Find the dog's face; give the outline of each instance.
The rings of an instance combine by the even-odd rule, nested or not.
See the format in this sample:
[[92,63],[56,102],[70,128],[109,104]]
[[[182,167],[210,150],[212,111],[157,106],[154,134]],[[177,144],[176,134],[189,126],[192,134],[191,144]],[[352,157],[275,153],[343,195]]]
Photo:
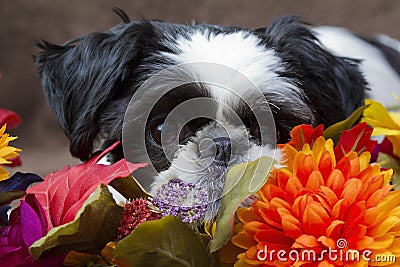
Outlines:
[[[285,17],[274,22],[269,27],[252,30],[235,27],[223,27],[211,25],[182,25],[156,21],[144,21],[130,22],[125,19],[124,23],[104,33],[94,33],[59,46],[44,42],[39,46],[44,50],[35,58],[41,65],[40,70],[44,90],[61,126],[71,141],[71,153],[85,161],[93,153],[97,141],[104,147],[125,138],[124,152],[128,160],[138,162],[147,161],[154,167],[141,170],[136,177],[146,177],[147,181],[142,181],[154,190],[171,178],[176,178],[205,187],[210,198],[217,201],[221,197],[226,171],[234,164],[255,159],[263,155],[272,155],[275,142],[287,142],[291,128],[302,123],[328,125],[345,118],[363,102],[365,83],[354,62],[348,59],[335,57],[321,47],[309,26],[303,24],[294,17]],[[218,205],[211,206],[207,215],[209,219],[215,216]],[[114,158],[123,157],[117,153]]]

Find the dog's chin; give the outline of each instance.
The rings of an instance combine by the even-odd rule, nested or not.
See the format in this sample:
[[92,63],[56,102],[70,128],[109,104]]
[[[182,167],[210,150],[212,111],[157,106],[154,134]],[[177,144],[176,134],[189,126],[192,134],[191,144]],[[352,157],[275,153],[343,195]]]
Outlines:
[[205,214],[205,220],[210,221],[216,217],[224,191],[224,186],[227,174],[230,168],[235,165],[245,162],[252,161],[262,156],[278,157],[279,153],[269,145],[261,146],[255,141],[249,141],[247,130],[243,128],[225,125],[223,130],[228,130],[232,144],[232,150],[229,163],[223,164],[215,162],[213,149],[205,146],[203,152],[201,141],[207,138],[212,139],[214,135],[221,136],[217,125],[212,124],[198,132],[196,136],[186,144],[180,147],[175,154],[170,166],[167,170],[160,172],[154,180],[152,186],[151,193],[155,194],[162,185],[168,183],[169,180],[177,178],[186,183],[191,183],[200,186],[207,193],[208,201],[207,210]]
[[[186,183],[190,183],[201,186],[203,190],[207,193],[208,203],[204,219],[207,221],[212,221],[217,215],[224,192],[224,186],[227,174],[231,167],[241,163],[251,161],[263,156],[269,156],[275,158],[279,157],[279,152],[276,150],[268,146],[261,146],[254,144],[252,144],[246,155],[232,155],[232,158],[228,165],[220,165],[213,163],[209,164],[209,160],[196,160],[189,164],[182,154],[174,159],[170,168],[159,173],[152,185],[151,193],[155,194],[158,188],[172,179],[178,178],[179,179]],[[203,167],[206,163],[210,165],[205,168]],[[185,155],[190,154],[186,152]],[[188,151],[186,148],[184,151]]]

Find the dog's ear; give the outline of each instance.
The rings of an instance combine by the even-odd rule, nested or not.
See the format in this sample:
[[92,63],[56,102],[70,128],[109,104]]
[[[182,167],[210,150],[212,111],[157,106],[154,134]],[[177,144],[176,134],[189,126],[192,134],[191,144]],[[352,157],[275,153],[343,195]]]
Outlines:
[[44,41],[37,45],[42,50],[35,58],[36,63],[41,64],[39,68],[39,74],[42,80],[42,86],[46,97],[57,118],[58,122],[71,142],[70,150],[73,155],[87,161],[93,151],[93,143],[101,128],[99,121],[106,107],[126,93],[128,85],[132,83],[131,78],[138,54],[143,53],[139,45],[139,36],[151,30],[151,24],[144,21],[121,24],[107,32],[95,33],[80,37],[63,45],[57,45]]
[[329,125],[346,118],[358,107],[362,105],[365,95],[366,83],[361,73],[358,68],[358,62],[354,60],[335,56],[322,47],[314,33],[310,24],[301,21],[298,17],[292,16],[288,16],[277,19],[266,28],[261,28],[254,31],[264,40],[266,45],[273,48],[282,60],[286,70],[279,75],[296,81],[298,87],[301,87],[305,94],[303,99],[313,111],[315,124],[322,123]]

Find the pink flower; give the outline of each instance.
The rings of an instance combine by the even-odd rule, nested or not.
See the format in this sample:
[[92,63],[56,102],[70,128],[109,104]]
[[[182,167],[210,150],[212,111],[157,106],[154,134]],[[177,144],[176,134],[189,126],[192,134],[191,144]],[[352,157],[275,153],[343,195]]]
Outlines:
[[10,216],[9,225],[0,229],[0,266],[30,267],[51,266],[61,266],[64,256],[59,256],[42,260],[35,260],[29,252],[29,247],[37,240],[44,236],[47,232],[47,220],[42,207],[33,194],[28,194],[21,202],[19,207],[13,210]]

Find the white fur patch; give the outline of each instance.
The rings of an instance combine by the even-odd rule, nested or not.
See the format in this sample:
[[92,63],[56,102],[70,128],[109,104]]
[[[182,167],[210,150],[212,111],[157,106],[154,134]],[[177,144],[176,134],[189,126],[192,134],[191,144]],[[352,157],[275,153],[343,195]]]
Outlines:
[[109,160],[109,154],[107,154],[101,158],[97,163],[97,164],[104,165],[111,165],[112,163],[110,158]]
[[[341,56],[358,59],[362,59],[361,66],[361,70],[370,86],[371,90],[369,93],[371,98],[379,101],[387,106],[399,104],[392,94],[399,94],[400,90],[400,78],[387,61],[382,53],[377,48],[358,38],[352,33],[346,29],[334,27],[325,26],[323,27],[318,27],[314,29],[319,39],[326,48],[336,55]],[[400,51],[400,44],[392,39],[390,43]],[[381,42],[386,44],[389,42]]]
[[[270,90],[283,91],[290,95],[293,90],[297,91],[297,88],[284,79],[279,77],[278,73],[285,70],[280,59],[273,49],[268,48],[264,45],[260,44],[262,40],[250,33],[243,31],[239,31],[232,33],[223,33],[215,34],[206,30],[195,30],[188,36],[180,36],[175,40],[169,40],[167,45],[172,49],[173,53],[162,53],[162,56],[169,58],[178,64],[201,62],[216,64],[215,68],[210,64],[205,65],[197,64],[189,71],[198,80],[217,84],[222,86],[207,85],[210,92],[213,97],[224,102],[232,96],[232,91],[241,96],[249,90],[248,85],[250,81],[256,85],[261,91]],[[221,71],[221,65],[227,67],[232,70],[227,72]],[[226,90],[222,89],[221,86],[230,89]]]

